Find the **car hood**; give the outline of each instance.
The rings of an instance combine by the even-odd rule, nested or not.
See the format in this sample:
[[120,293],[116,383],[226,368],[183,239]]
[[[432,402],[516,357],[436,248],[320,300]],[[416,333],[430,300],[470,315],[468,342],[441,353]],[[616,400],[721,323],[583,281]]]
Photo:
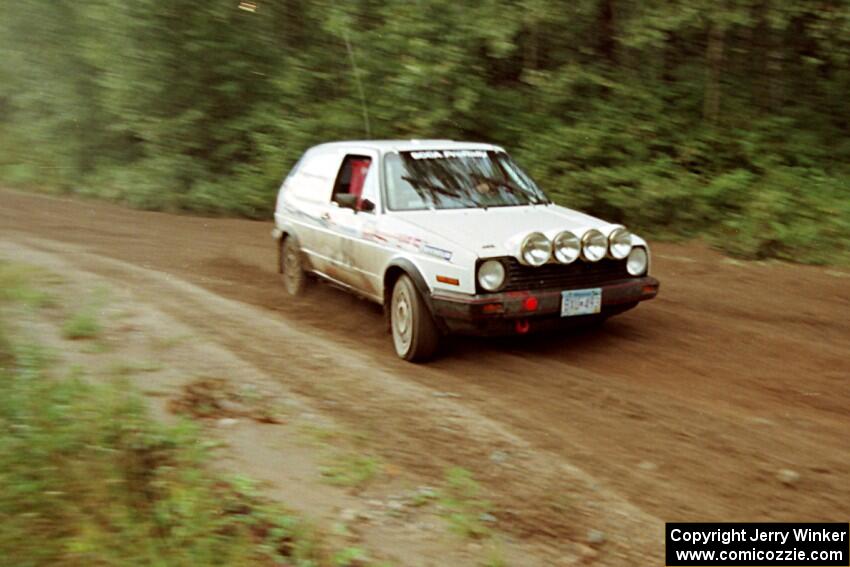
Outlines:
[[492,207],[488,209],[471,209],[415,211],[393,213],[398,219],[451,242],[481,258],[511,255],[516,256],[522,240],[528,233],[537,231],[546,234],[550,239],[563,230],[569,230],[581,237],[590,227],[607,234],[617,226],[580,212],[556,205],[538,205],[517,207]]

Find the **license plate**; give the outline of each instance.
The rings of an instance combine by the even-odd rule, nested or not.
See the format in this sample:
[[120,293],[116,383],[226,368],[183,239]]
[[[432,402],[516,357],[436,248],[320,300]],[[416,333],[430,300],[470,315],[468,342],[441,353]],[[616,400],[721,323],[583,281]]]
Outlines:
[[562,291],[561,316],[565,317],[601,313],[601,304],[602,292],[601,288],[592,288],[590,289]]

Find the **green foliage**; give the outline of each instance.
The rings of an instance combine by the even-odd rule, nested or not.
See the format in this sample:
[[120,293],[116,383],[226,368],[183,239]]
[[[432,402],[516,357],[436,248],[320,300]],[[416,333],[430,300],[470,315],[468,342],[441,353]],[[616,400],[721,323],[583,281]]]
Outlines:
[[91,310],[87,309],[75,313],[65,322],[62,328],[63,337],[73,340],[84,339],[92,339],[98,337],[102,331],[102,327],[95,315]]
[[[65,338],[73,340],[84,340],[97,338],[103,333],[103,326],[98,317],[98,312],[102,310],[108,299],[108,290],[105,288],[97,288],[84,306],[71,313],[65,322],[62,327],[62,333]],[[99,349],[106,349],[106,344],[100,344]]]
[[452,531],[464,537],[481,538],[488,536],[490,532],[483,519],[489,512],[491,505],[488,501],[481,499],[481,489],[468,470],[458,467],[454,467],[446,471],[446,480],[444,489],[440,493],[439,504],[444,510]]
[[339,4],[321,0],[260,1],[255,12],[239,10],[235,1],[31,0],[0,6],[0,179],[13,186],[107,197],[137,207],[268,218],[279,181],[305,148],[320,141],[364,137],[427,137],[476,139],[504,144],[556,200],[661,236],[705,234],[722,249],[747,257],[776,257],[801,261],[850,261],[833,251],[849,248],[850,154],[850,3],[792,0],[712,2],[643,0],[487,0],[480,2],[365,0]]
[[263,503],[244,479],[227,480],[207,472],[208,451],[189,425],[165,428],[150,421],[138,396],[127,394],[127,384],[93,385],[75,378],[57,379],[50,375],[47,356],[39,347],[12,347],[7,339],[0,340],[0,520],[0,557],[9,564],[24,566],[47,565],[265,565],[282,563],[307,567],[320,564],[319,555],[299,522],[289,515],[281,515]]
[[328,464],[322,467],[321,472],[323,479],[330,484],[341,486],[356,487],[363,487],[377,475],[379,468],[379,462],[373,457],[353,453],[335,455]]
[[45,285],[36,284],[52,284],[57,281],[56,277],[49,273],[29,266],[8,262],[0,261],[0,303],[9,302],[21,303],[33,308],[40,308],[54,305],[54,299],[51,293],[44,289]]
[[727,239],[723,244],[725,249],[740,256],[759,258],[779,258],[789,260],[804,257],[815,263],[831,263],[841,258],[842,244],[850,233],[850,201],[846,197],[847,188],[840,181],[815,172],[800,172],[794,168],[776,168],[747,188],[748,199],[732,210],[728,216],[721,220],[721,237]]
[[362,549],[355,547],[348,547],[336,553],[333,558],[332,565],[335,567],[355,567],[365,565],[367,556]]

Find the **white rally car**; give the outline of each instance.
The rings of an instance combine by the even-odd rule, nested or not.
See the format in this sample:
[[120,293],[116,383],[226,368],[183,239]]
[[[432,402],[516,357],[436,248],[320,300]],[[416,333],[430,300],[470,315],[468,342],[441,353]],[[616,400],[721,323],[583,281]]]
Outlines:
[[556,204],[524,173],[500,146],[442,140],[405,141],[353,141],[322,144],[307,151],[282,183],[276,203],[274,236],[279,240],[279,268],[286,291],[294,296],[303,289],[309,272],[383,305],[397,355],[409,361],[423,360],[435,354],[441,336],[447,333],[520,334],[579,321],[598,320],[626,310],[656,296],[660,282],[648,275],[649,251],[645,241],[624,228]]

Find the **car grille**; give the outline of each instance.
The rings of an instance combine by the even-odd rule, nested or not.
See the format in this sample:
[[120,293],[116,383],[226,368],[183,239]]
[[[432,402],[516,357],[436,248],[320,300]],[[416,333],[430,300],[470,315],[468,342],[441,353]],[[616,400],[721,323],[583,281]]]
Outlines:
[[573,289],[597,286],[614,281],[630,278],[626,266],[626,260],[604,259],[594,263],[579,260],[567,265],[551,263],[538,267],[521,265],[515,258],[504,258],[507,275],[507,283],[501,291],[511,291],[535,289]]

